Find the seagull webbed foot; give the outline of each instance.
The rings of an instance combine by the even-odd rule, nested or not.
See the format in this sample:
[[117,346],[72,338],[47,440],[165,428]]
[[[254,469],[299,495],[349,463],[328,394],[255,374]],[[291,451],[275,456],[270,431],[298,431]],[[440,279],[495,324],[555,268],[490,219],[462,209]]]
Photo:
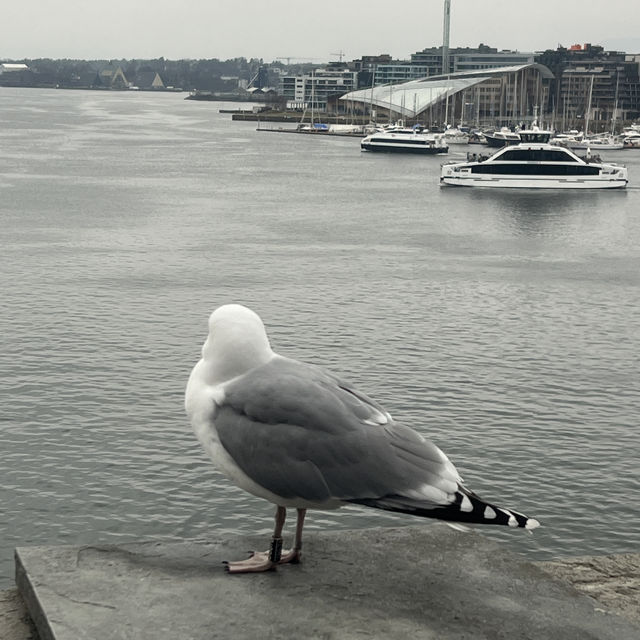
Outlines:
[[277,562],[273,562],[270,558],[270,552],[253,552],[251,556],[246,560],[229,562],[224,561],[226,571],[231,574],[240,573],[246,573],[263,572],[275,570],[278,564],[297,564],[301,562],[301,551],[296,549],[283,552],[280,558]]
[[269,559],[269,552],[253,552],[251,556],[246,560],[229,562],[225,560],[225,570],[229,573],[238,573],[261,572],[269,571],[275,569],[276,564]]

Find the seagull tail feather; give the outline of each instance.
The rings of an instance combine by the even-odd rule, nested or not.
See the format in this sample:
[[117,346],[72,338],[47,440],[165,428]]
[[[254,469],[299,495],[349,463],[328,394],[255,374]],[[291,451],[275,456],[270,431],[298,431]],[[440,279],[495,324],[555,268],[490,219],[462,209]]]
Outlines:
[[400,495],[390,495],[372,499],[354,499],[349,502],[375,508],[417,516],[464,523],[491,525],[501,525],[530,530],[537,528],[540,524],[538,520],[526,516],[515,511],[494,505],[485,501],[465,487],[460,486],[455,493],[455,498],[450,504],[442,505],[417,500]]

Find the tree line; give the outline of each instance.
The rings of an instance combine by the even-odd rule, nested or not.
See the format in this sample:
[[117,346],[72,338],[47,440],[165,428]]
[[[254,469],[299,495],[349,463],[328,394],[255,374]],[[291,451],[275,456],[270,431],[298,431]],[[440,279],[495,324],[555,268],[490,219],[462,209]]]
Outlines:
[[[154,59],[86,60],[68,59],[52,59],[46,58],[13,60],[4,62],[27,64],[28,70],[2,74],[0,78],[0,84],[11,84],[19,86],[47,86],[72,88],[84,86],[103,69],[107,66],[120,67],[127,78],[133,80],[141,71],[153,71],[159,74],[165,87],[173,87],[188,90],[214,91],[227,90],[232,86],[236,88],[238,79],[250,82],[261,70],[265,71],[262,59],[235,58],[226,60],[214,59],[192,59],[170,60],[161,57]],[[277,86],[277,70],[284,67],[279,62],[269,65],[265,72],[269,74],[268,81]]]

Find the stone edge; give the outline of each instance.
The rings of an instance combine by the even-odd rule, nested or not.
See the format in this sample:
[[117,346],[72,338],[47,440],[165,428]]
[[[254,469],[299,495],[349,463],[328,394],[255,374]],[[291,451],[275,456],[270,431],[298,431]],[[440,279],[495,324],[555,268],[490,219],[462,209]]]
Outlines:
[[17,548],[14,553],[15,561],[15,580],[19,595],[23,600],[32,623],[37,632],[34,640],[56,640],[56,636],[51,627],[48,619],[41,606],[34,586],[28,576],[21,559],[20,554]]
[[[576,565],[587,563],[594,567],[614,561],[618,558],[632,558],[633,568],[640,565],[640,554],[614,554],[605,556],[587,556],[548,561],[531,562],[552,579],[574,589],[583,596],[589,597],[600,605],[606,612],[620,617],[636,625],[640,622],[640,612],[635,615],[629,609],[626,601],[630,598],[635,601],[640,598],[640,570],[635,578],[636,588],[632,588],[633,594],[626,593],[627,599],[616,598],[615,588],[607,592],[607,579],[608,572],[596,573],[601,580],[601,589],[594,590],[589,582],[585,582],[584,577],[575,575]],[[7,630],[0,628],[0,637],[7,640],[56,640],[56,636],[38,601],[37,593],[24,568],[18,549],[15,550],[15,580],[17,587],[16,599],[25,605],[23,610],[0,611],[0,615],[7,620],[12,614],[16,618],[12,635],[5,635]],[[26,623],[20,623],[26,619]]]

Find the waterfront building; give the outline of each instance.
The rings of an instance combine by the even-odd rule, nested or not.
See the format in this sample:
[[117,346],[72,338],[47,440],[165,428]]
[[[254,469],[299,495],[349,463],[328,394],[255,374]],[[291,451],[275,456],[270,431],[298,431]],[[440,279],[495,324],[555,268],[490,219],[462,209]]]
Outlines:
[[396,84],[426,77],[429,70],[427,66],[417,64],[398,62],[376,65],[373,71],[373,82],[374,86],[385,84]]
[[279,90],[282,95],[287,101],[287,107],[291,109],[304,108],[305,85],[307,76],[305,75],[290,76],[284,75],[280,78],[280,85]]
[[110,62],[98,71],[95,81],[94,86],[115,89],[125,89],[129,87],[129,82],[127,79],[121,66],[117,65],[112,62]]
[[[363,56],[360,60],[355,60],[350,64],[358,73],[358,88],[362,88],[387,84],[397,84],[442,74],[442,47],[431,47],[412,54],[410,60],[394,60],[387,54],[376,56]],[[509,51],[501,51],[481,44],[476,48],[449,48],[450,73],[481,69],[498,68],[508,66],[534,63],[534,54]]]
[[577,44],[568,48],[558,47],[555,51],[549,50],[537,55],[536,60],[550,68],[554,74],[555,79],[551,86],[552,108],[559,128],[563,130],[573,128],[582,130],[586,121],[592,131],[604,131],[616,126],[616,122],[638,118],[640,114],[640,85],[638,56],[628,55],[622,52],[605,51],[603,47],[589,44]]
[[377,65],[391,64],[394,62],[393,58],[388,54],[378,54],[380,55],[372,56],[368,55],[352,61],[350,65],[353,69],[359,73],[373,70]]
[[456,73],[478,69],[487,69],[526,64],[530,64],[534,62],[535,53],[520,52],[507,50],[501,51],[481,43],[477,48],[464,47],[454,48],[449,48],[449,69],[442,70],[442,47],[436,47],[426,48],[411,55],[411,64],[424,67],[427,71],[424,77],[450,73]]
[[360,59],[353,61],[350,65],[354,70],[358,72],[358,82],[357,87],[361,88],[375,86],[382,84],[395,84],[425,77],[429,74],[429,68],[424,65],[416,64],[409,61],[393,60],[387,53],[379,56],[364,56]]
[[336,62],[299,76],[282,76],[280,90],[287,103],[287,107],[298,109],[310,108],[321,111],[326,109],[330,99],[352,91],[357,87],[357,72],[350,69],[345,63]]
[[33,73],[30,67],[24,63],[16,63],[7,62],[3,63],[0,63],[0,86],[30,86],[30,84],[33,80]]
[[15,73],[19,72],[28,71],[29,69],[28,65],[23,63],[0,63],[0,75],[7,73]]
[[139,71],[136,75],[134,81],[134,86],[142,90],[161,90],[165,88],[164,82],[158,73],[152,69],[146,68]]
[[549,82],[554,76],[547,67],[534,63],[504,67],[476,70],[433,76],[405,83],[361,89],[342,96],[341,100],[347,103],[350,111],[364,114],[369,113],[374,120],[385,121],[401,119],[413,122],[418,121],[428,126],[442,127],[447,124],[461,124],[478,127],[503,126],[519,123],[527,125],[538,119],[549,99]]
[[484,52],[479,49],[478,51],[468,51],[456,49],[453,54],[452,66],[454,73],[480,69],[491,69],[514,65],[530,64],[535,62],[535,54],[532,52],[521,52],[508,50]]
[[[333,106],[347,101],[349,111],[374,112],[382,119],[425,117],[429,123],[445,124],[474,123],[478,126],[499,126],[531,123],[536,118],[558,129],[583,128],[586,121],[593,132],[619,128],[623,122],[640,118],[640,56],[605,50],[601,46],[575,45],[567,49],[537,53],[498,50],[482,44],[475,48],[454,48],[449,50],[449,72],[442,73],[442,47],[427,48],[413,54],[410,61],[395,61],[387,54],[363,57],[348,64],[359,79],[350,93],[345,89],[341,100],[335,101],[336,91],[327,103],[318,95],[316,107],[326,104]],[[308,83],[299,78],[301,101],[308,103]]]

